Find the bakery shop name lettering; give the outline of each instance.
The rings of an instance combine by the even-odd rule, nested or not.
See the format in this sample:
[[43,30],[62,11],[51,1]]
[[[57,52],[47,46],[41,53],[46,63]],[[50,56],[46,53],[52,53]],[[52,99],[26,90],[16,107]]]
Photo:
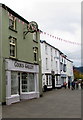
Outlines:
[[33,69],[34,66],[30,64],[24,63],[22,63],[15,61],[14,64],[15,67],[22,68]]

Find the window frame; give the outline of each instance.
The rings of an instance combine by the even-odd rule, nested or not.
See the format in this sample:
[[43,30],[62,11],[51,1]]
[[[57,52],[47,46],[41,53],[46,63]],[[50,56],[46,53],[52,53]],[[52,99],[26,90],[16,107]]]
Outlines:
[[38,48],[36,47],[34,47],[34,52],[33,50],[34,54],[34,62],[37,63],[38,61]]
[[[10,58],[16,58],[17,56],[17,39],[13,37],[10,37],[9,40],[9,50],[10,50],[9,54]],[[15,55],[11,55],[11,46],[15,47],[14,52]],[[13,40],[14,42],[15,43],[12,42]]]
[[15,16],[14,18],[14,16],[10,14],[9,17],[9,28],[13,30],[17,30],[16,22],[17,24],[17,22],[15,21],[17,21]]

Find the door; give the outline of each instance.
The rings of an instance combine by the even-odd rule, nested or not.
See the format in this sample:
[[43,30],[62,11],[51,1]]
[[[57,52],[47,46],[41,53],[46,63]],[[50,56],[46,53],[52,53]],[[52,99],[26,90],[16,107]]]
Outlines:
[[56,76],[52,75],[52,88],[55,89],[55,77]]

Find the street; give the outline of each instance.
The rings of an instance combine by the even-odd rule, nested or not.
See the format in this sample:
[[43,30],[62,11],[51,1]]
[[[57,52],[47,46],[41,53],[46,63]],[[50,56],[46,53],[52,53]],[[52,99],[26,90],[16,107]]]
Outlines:
[[22,101],[18,103],[16,103],[9,105],[10,106],[4,105],[2,108],[2,114],[3,118],[81,118],[81,90],[72,90],[61,88],[63,89],[51,90],[53,91],[44,92],[43,97],[38,98],[40,99],[35,99]]

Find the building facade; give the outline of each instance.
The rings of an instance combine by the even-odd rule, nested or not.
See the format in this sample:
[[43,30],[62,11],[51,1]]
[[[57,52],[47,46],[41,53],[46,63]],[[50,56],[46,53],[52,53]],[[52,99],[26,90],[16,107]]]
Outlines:
[[63,87],[65,81],[66,82],[68,86],[68,83],[69,79],[71,79],[72,82],[73,76],[73,65],[71,61],[67,59],[67,56],[60,51],[60,50],[49,44],[45,41],[41,41],[41,51],[42,67],[42,87],[45,92],[46,90],[52,88],[50,89],[59,88]]
[[61,87],[61,83],[60,79],[61,81],[60,76],[60,51],[46,42],[47,41],[41,41],[41,52],[42,66],[42,83],[43,89],[47,89],[52,88],[50,89],[54,88]]
[[[31,23],[26,20],[22,17],[16,13],[8,7],[3,4],[0,4],[0,78],[0,102],[4,103],[4,102],[9,105],[10,104],[19,101],[23,99],[26,99],[39,98],[40,95],[42,95],[42,90],[41,71],[41,64],[40,45],[40,34],[38,29],[38,26],[35,27],[37,27],[36,31],[34,27],[35,26],[32,21],[32,23]],[[32,24],[33,26],[31,26]],[[33,28],[34,30],[32,30]]]

